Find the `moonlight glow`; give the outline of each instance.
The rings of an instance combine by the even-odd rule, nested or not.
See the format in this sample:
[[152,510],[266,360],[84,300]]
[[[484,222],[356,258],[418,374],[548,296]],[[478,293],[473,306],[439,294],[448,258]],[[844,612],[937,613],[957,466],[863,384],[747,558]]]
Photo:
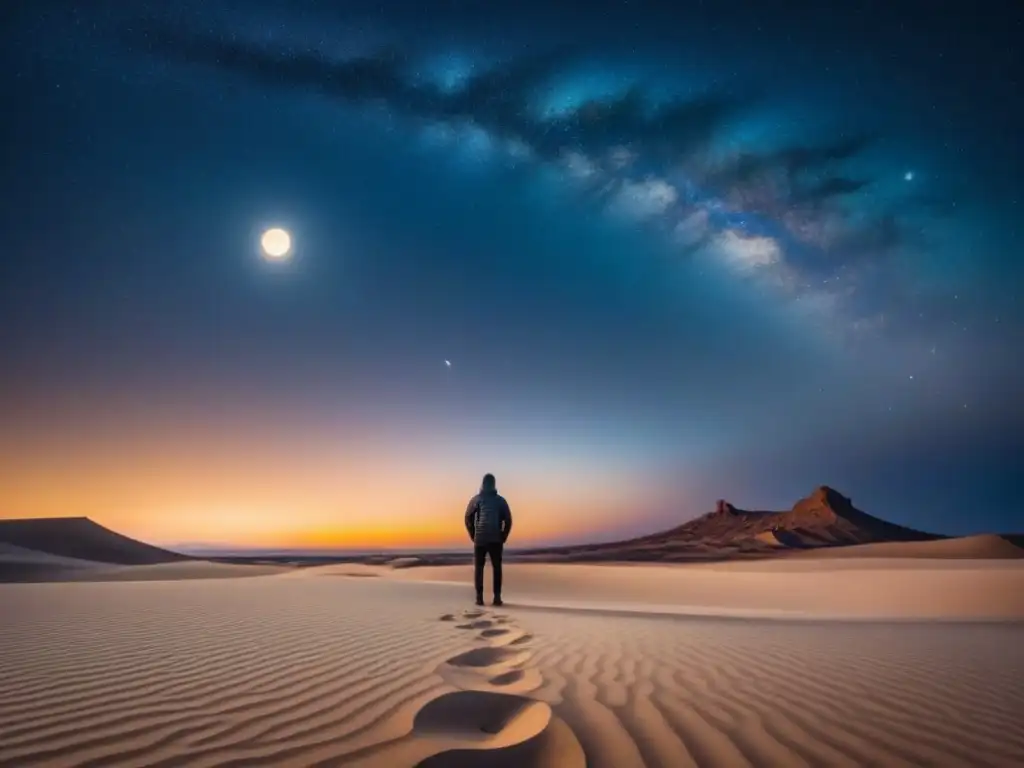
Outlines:
[[261,238],[261,246],[265,257],[269,260],[282,260],[287,259],[291,251],[291,238],[288,232],[279,228],[272,228],[265,231]]

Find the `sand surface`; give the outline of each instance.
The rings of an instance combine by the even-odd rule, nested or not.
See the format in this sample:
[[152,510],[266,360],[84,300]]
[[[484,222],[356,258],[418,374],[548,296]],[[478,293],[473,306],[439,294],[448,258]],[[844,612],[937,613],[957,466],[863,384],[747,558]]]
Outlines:
[[[850,557],[799,558],[676,565],[570,564],[510,563],[506,580],[519,605],[552,608],[739,617],[886,620],[943,619],[961,621],[1024,620],[1024,559],[993,560]],[[431,566],[390,572],[385,569],[365,569],[386,577],[463,587],[472,576],[468,566]],[[354,573],[357,567],[337,568]]]
[[857,545],[814,549],[792,553],[796,557],[813,559],[834,558],[851,558],[950,559],[983,560],[1024,558],[1024,550],[1003,536],[992,534],[983,534],[939,540],[910,542],[879,542]]
[[7,543],[0,542],[0,563],[9,564],[20,564],[44,566],[55,568],[65,567],[70,568],[93,568],[103,565],[94,561],[62,556],[34,550]]
[[239,565],[218,563],[196,559],[145,565],[120,565],[51,554],[0,542],[0,582],[45,582],[92,581],[136,581],[230,578],[286,573],[291,568],[278,564],[253,564]]
[[[648,614],[557,610],[555,595],[566,596],[574,579],[578,602],[593,606],[592,566],[547,566],[547,573],[509,566],[509,606],[479,610],[466,605],[469,589],[411,579],[417,568],[361,579],[369,570],[352,567],[313,568],[245,579],[0,584],[0,764],[24,766],[450,766],[779,766],[1024,765],[1024,625],[1017,623],[919,623],[759,620]],[[952,583],[965,579],[1018,579],[1016,570],[977,567],[953,569]],[[764,573],[752,568],[717,572],[741,581],[809,576],[799,572]],[[643,575],[616,597],[628,603],[638,584],[661,573],[651,569],[606,568],[623,583],[628,572]],[[519,605],[518,590],[549,590],[545,610]],[[902,567],[884,571],[888,584],[921,572]],[[682,588],[683,579],[661,590]]]

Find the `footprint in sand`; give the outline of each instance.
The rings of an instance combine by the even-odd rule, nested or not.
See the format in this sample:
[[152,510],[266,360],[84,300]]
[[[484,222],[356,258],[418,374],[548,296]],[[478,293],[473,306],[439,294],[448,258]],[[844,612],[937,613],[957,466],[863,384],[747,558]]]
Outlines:
[[478,618],[484,616],[486,612],[478,610],[468,610],[463,612],[463,616],[467,618],[472,619]]
[[452,657],[438,667],[438,673],[451,685],[465,691],[486,691],[498,688],[507,693],[526,694],[543,686],[544,680],[540,672],[529,664],[532,655],[527,644],[534,636],[521,632],[512,622],[507,626],[490,626],[496,622],[485,619],[458,625],[459,629],[482,629],[475,638],[482,646]]
[[445,614],[439,617],[440,621],[450,622],[456,620],[456,617],[452,614]]
[[527,633],[522,632],[515,628],[496,628],[495,630],[485,631],[478,634],[476,639],[481,642],[485,642],[494,647],[507,648],[515,652],[525,652],[528,648],[533,636]]
[[[529,653],[523,650],[510,650],[497,646],[481,646],[457,655],[438,666],[436,672],[447,683],[458,690],[475,692],[492,690],[495,686],[490,682],[493,678],[513,670],[516,665],[525,664],[529,659]],[[523,679],[509,682],[501,686],[504,692],[522,694],[538,688],[544,683],[538,671],[528,668]]]
[[459,625],[455,628],[462,629],[486,629],[492,626],[493,622],[485,619],[482,619]]
[[523,741],[540,733],[550,720],[551,710],[548,705],[522,696],[484,691],[458,691],[442,695],[423,706],[414,718],[413,731],[419,735],[450,737],[468,740],[479,740],[488,736],[503,735],[506,745]]
[[447,660],[447,664],[454,667],[466,667],[481,668],[494,666],[508,662],[520,656],[522,652],[509,651],[502,647],[488,646],[490,647],[476,648],[459,654]]
[[525,672],[521,669],[514,669],[490,678],[489,682],[493,685],[502,686],[510,685],[523,679]]
[[549,705],[521,696],[504,693],[480,691],[459,691],[440,696],[426,704],[414,717],[413,733],[424,739],[461,742],[464,747],[440,752],[417,763],[417,768],[439,768],[443,766],[486,766],[490,768],[509,768],[523,766],[550,766],[554,768],[583,768],[587,762],[579,741],[564,722],[553,714]]

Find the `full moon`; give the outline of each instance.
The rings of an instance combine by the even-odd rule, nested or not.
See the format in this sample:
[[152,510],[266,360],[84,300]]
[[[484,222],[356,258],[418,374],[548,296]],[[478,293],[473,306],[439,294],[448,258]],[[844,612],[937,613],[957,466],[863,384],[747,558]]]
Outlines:
[[265,257],[269,260],[283,260],[287,258],[291,250],[291,238],[289,234],[286,230],[279,228],[272,228],[265,231],[261,237],[261,246]]

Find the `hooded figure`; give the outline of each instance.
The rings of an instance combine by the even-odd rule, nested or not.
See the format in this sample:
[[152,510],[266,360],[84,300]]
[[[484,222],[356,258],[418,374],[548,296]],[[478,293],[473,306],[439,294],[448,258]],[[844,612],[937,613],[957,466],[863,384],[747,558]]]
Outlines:
[[483,606],[483,574],[486,558],[490,556],[493,572],[494,605],[501,605],[502,569],[502,559],[503,545],[509,536],[512,526],[512,518],[510,508],[506,500],[497,493],[495,477],[491,474],[486,474],[483,479],[479,493],[470,500],[465,515],[465,523],[467,531],[474,544],[474,583],[476,591],[476,603]]

